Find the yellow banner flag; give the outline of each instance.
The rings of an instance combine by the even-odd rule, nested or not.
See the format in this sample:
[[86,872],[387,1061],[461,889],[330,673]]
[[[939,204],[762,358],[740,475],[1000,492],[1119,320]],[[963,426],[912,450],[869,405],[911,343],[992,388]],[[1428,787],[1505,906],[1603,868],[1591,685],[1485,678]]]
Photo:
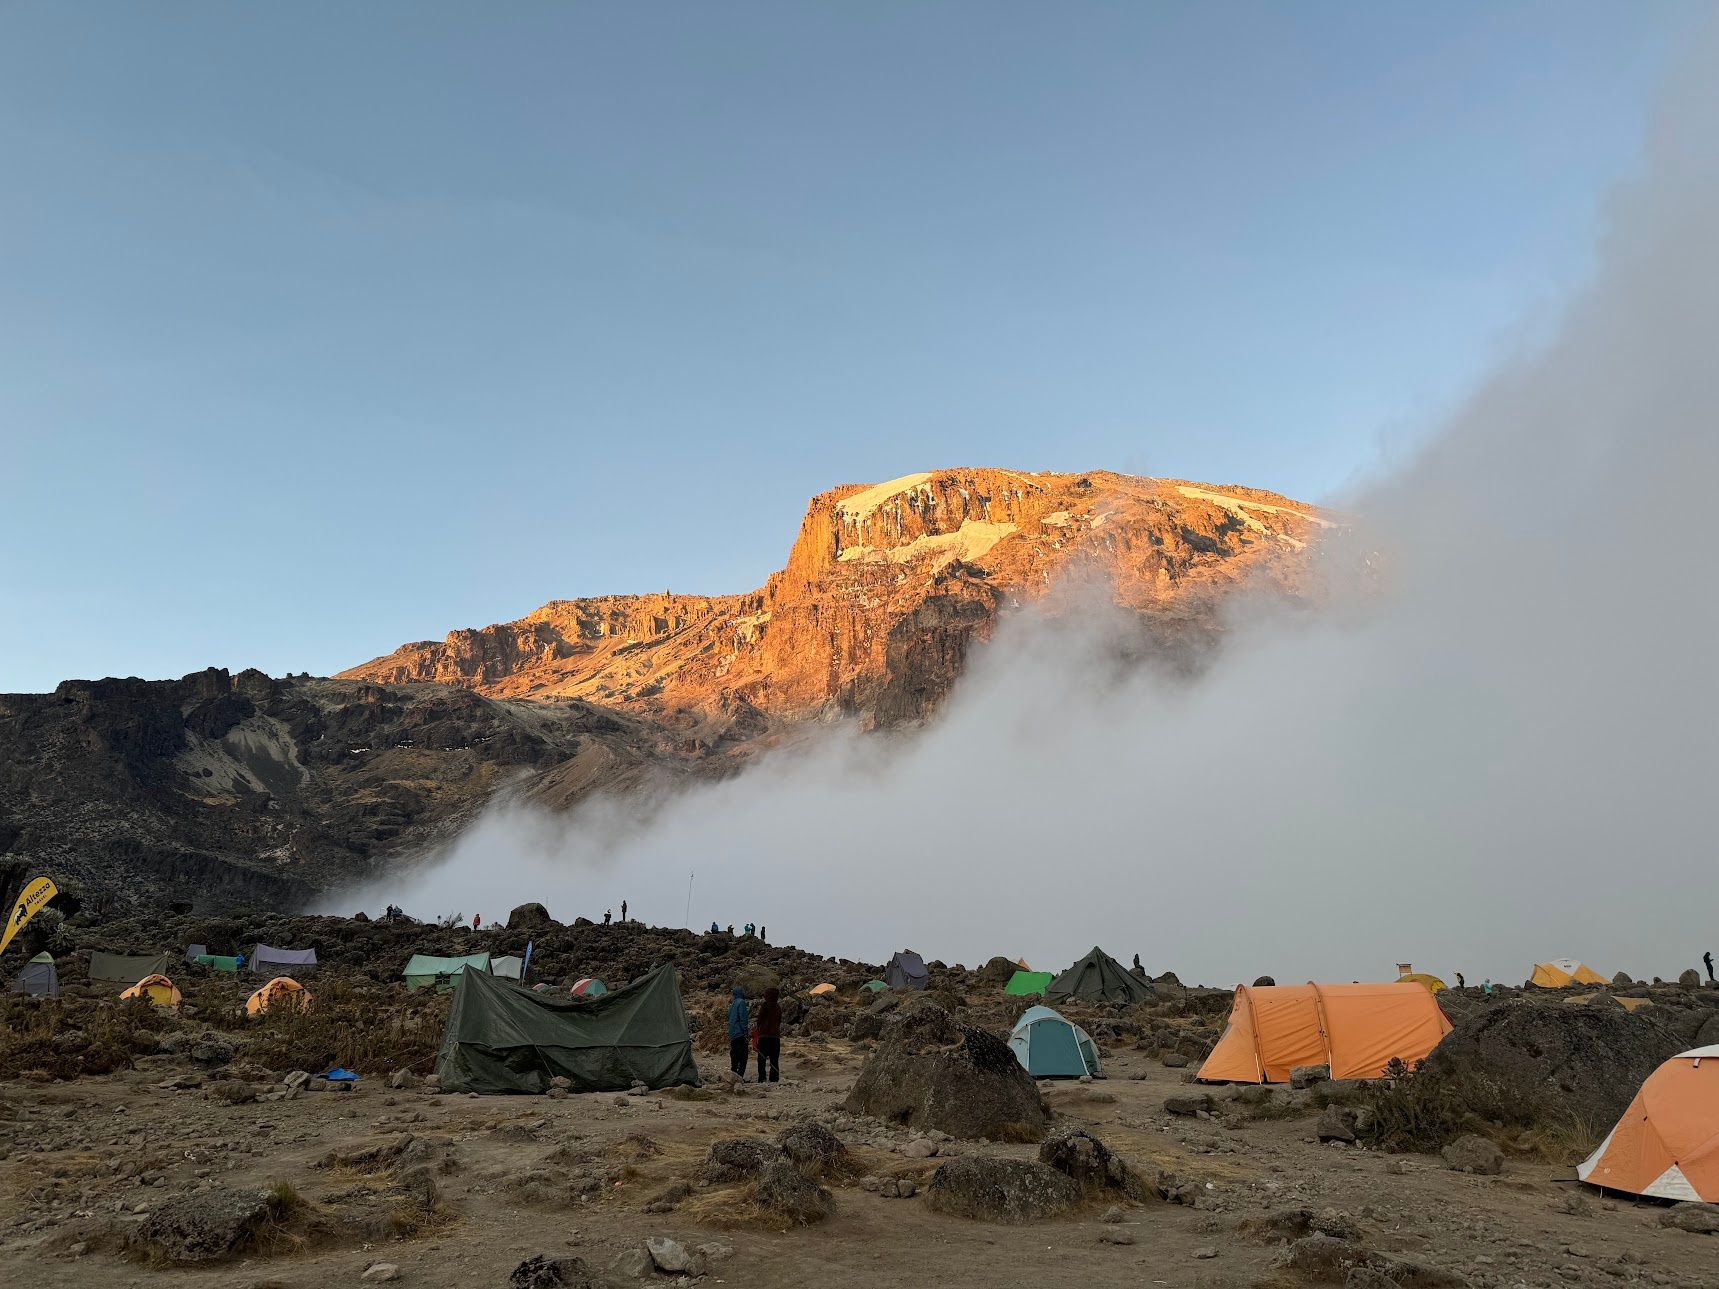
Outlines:
[[39,877],[26,886],[8,917],[4,932],[0,936],[0,954],[4,951],[14,937],[33,917],[43,907],[57,894],[57,888],[48,877]]

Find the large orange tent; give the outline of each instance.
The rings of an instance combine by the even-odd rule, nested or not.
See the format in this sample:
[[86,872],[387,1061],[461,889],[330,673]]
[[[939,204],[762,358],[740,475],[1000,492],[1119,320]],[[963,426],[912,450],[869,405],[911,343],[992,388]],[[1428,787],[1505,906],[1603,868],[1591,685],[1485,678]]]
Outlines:
[[290,977],[275,977],[252,994],[247,1000],[246,1010],[251,1016],[264,1013],[277,1004],[282,1004],[308,1010],[311,999],[310,991]]
[[1669,1200],[1719,1202],[1719,1044],[1687,1051],[1666,1061],[1647,1078],[1621,1118],[1596,1151],[1576,1168],[1578,1179],[1600,1187]]
[[1238,986],[1227,1029],[1198,1073],[1200,1080],[1264,1083],[1288,1082],[1292,1067],[1327,1064],[1333,1079],[1378,1078],[1393,1057],[1410,1064],[1425,1057],[1452,1028],[1427,988],[1419,983],[1310,984],[1299,986]]
[[1561,958],[1535,964],[1528,984],[1549,988],[1558,988],[1574,984],[1607,984],[1607,979],[1584,964],[1570,958]]
[[177,1008],[182,1000],[181,992],[166,975],[152,974],[134,984],[120,995],[121,999],[143,998],[157,1006]]

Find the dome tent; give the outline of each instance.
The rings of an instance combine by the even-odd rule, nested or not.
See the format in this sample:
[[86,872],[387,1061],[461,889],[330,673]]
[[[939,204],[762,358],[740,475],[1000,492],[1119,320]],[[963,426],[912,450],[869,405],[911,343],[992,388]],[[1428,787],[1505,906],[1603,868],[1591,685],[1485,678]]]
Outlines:
[[311,993],[295,980],[289,977],[275,977],[251,994],[246,1003],[247,1014],[254,1015],[265,1013],[275,1006],[308,1010],[311,1000]]
[[1023,1069],[1034,1078],[1078,1078],[1082,1076],[1099,1077],[1101,1070],[1096,1048],[1088,1034],[1049,1007],[1035,1006],[1024,1012],[1011,1031],[1009,1043]]
[[11,987],[11,991],[36,996],[59,997],[60,992],[57,972],[52,954],[43,952],[30,959],[20,970]]
[[1052,980],[1043,992],[1048,1001],[1057,1002],[1072,999],[1088,1002],[1136,1003],[1149,1000],[1154,997],[1152,989],[1096,945],[1088,954]]
[[178,1008],[182,1000],[181,992],[167,976],[153,973],[121,993],[121,999],[143,998],[157,1007]]
[[884,969],[883,979],[890,988],[923,990],[927,988],[929,980],[928,970],[920,954],[910,950],[896,952]]
[[1688,1050],[1664,1062],[1646,1079],[1620,1119],[1593,1154],[1577,1166],[1577,1179],[1599,1187],[1667,1200],[1719,1202],[1719,1045]]
[[1205,1082],[1287,1083],[1296,1066],[1329,1065],[1332,1079],[1378,1078],[1392,1058],[1411,1063],[1426,1057],[1452,1027],[1426,986],[1410,983],[1238,986],[1226,1029],[1196,1077]]
[[1549,988],[1559,988],[1574,984],[1608,984],[1607,979],[1583,963],[1570,958],[1559,958],[1535,964],[1528,984]]
[[570,988],[570,995],[576,997],[595,997],[603,995],[609,992],[605,983],[600,978],[582,978],[574,983]]

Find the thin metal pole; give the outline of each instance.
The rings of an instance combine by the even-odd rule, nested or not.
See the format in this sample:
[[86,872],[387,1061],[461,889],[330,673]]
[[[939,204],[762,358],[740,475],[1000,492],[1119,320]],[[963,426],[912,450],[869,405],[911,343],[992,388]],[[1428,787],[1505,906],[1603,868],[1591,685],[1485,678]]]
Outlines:
[[683,922],[683,929],[690,929],[690,905],[692,894],[693,881],[695,874],[689,870],[689,876],[688,893],[685,918]]

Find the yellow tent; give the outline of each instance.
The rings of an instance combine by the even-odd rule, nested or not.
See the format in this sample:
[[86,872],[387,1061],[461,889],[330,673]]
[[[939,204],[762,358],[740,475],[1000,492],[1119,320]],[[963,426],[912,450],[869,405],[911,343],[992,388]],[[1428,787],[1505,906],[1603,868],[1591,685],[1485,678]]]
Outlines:
[[1570,958],[1560,958],[1536,964],[1528,983],[1545,988],[1559,988],[1574,984],[1607,984],[1607,979],[1584,964]]
[[1015,964],[1020,970],[1027,971],[1032,970],[1023,957],[1015,960]]
[[156,973],[146,977],[120,994],[121,999],[144,998],[155,1005],[161,1007],[177,1008],[182,1001],[181,993],[168,977]]
[[1448,987],[1443,980],[1431,974],[1410,972],[1402,975],[1398,978],[1398,983],[1417,983],[1425,986],[1434,993],[1440,992]]
[[812,987],[809,991],[809,995],[816,996],[836,993],[836,989],[835,985],[831,983],[825,982]]
[[246,1012],[251,1015],[257,1015],[268,1011],[272,1007],[281,1003],[308,1011],[311,999],[310,991],[289,977],[275,977],[252,994],[246,1002]]

